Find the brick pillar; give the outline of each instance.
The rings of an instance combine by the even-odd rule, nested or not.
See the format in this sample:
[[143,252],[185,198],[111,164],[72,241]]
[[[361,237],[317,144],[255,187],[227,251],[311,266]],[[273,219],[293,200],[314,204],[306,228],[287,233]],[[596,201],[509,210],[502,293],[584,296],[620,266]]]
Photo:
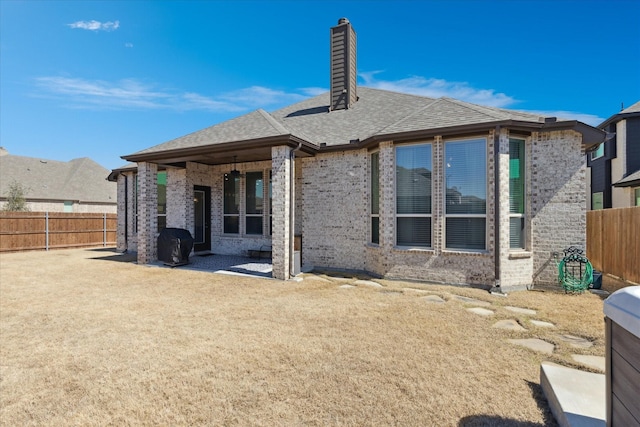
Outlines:
[[[117,234],[116,238],[117,248],[118,252],[123,252],[128,249],[126,245],[127,237],[125,231],[127,220],[126,215],[127,209],[126,205],[128,201],[126,195],[127,188],[125,188],[125,181],[131,181],[131,178],[123,174],[119,174],[117,180]],[[131,183],[127,184],[131,186]]]
[[379,168],[380,178],[379,182],[380,188],[379,221],[379,232],[380,246],[383,250],[383,258],[381,262],[384,270],[381,274],[386,274],[390,267],[388,259],[391,252],[395,244],[394,236],[395,224],[395,156],[393,143],[389,141],[385,142],[381,142],[379,146]]
[[147,264],[157,259],[157,165],[152,163],[144,162],[138,163],[138,184],[139,188],[138,209],[138,264]]
[[277,279],[286,280],[290,278],[290,245],[292,236],[290,234],[290,213],[291,165],[290,154],[291,148],[284,146],[272,147],[272,219],[273,223],[272,242],[272,276]]
[[[490,243],[490,250],[494,250],[494,245],[498,245],[499,258],[494,261],[499,264],[500,273],[501,287],[510,285],[506,267],[509,262],[510,240],[510,221],[509,216],[510,210],[509,181],[510,171],[509,137],[507,129],[501,129],[500,133],[498,137],[499,142],[499,146],[493,148],[498,154],[497,159],[499,163],[499,181],[498,185],[499,197],[499,205],[494,208],[498,210],[499,229],[492,246]],[[489,179],[491,189],[495,188],[494,179]],[[493,216],[488,212],[490,224]],[[492,227],[495,235],[495,222]]]

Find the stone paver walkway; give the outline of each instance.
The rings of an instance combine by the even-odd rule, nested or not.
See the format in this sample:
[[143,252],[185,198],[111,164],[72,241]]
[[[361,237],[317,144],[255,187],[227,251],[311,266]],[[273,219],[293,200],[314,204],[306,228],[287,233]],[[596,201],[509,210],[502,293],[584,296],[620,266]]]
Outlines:
[[[490,317],[495,315],[497,311],[502,309],[515,315],[527,316],[523,319],[501,319],[492,324],[492,328],[525,333],[535,333],[535,328],[555,328],[554,324],[550,322],[531,318],[537,316],[537,311],[533,309],[514,306],[499,306],[491,302],[450,293],[446,293],[442,296],[428,290],[412,288],[403,288],[399,290],[387,289],[379,283],[373,280],[356,280],[344,278],[331,278],[345,281],[338,288],[345,289],[354,288],[358,286],[365,286],[373,289],[377,288],[381,291],[402,295],[418,297],[426,302],[434,304],[445,304],[449,301],[462,303],[467,311],[476,315],[484,317]],[[553,343],[534,337],[518,339],[507,339],[509,343],[527,348],[534,351],[552,355],[556,347]],[[572,354],[571,356],[575,362],[596,370],[604,371],[604,357],[588,355]],[[581,337],[567,334],[556,334],[557,339],[564,342],[577,349],[587,349],[593,346],[593,342]],[[526,329],[526,325],[532,325],[534,329]]]

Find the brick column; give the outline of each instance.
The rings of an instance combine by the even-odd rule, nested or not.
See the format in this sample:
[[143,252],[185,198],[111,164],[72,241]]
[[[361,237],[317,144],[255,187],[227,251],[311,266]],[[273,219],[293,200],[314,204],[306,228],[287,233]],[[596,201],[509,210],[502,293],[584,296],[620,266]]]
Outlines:
[[277,279],[286,280],[290,278],[290,245],[292,236],[290,236],[290,215],[291,165],[290,154],[291,148],[284,146],[272,147],[272,219],[273,223],[272,242],[272,276]]
[[152,163],[144,162],[138,163],[138,184],[139,188],[138,211],[138,264],[147,264],[157,259],[157,165]]
[[128,201],[126,195],[125,181],[131,179],[123,174],[119,174],[117,180],[117,233],[116,239],[117,247],[117,251],[122,252],[128,249],[126,245],[127,237],[125,231],[127,220],[126,215],[127,209],[126,205]]
[[379,186],[380,190],[379,219],[379,229],[380,247],[383,248],[383,259],[380,261],[384,269],[383,275],[388,271],[390,262],[389,260],[390,254],[395,244],[394,232],[395,228],[395,176],[395,155],[393,142],[387,141],[379,143],[379,170],[380,178]]
[[[498,195],[499,205],[493,208],[498,210],[498,235],[494,237],[493,245],[490,242],[490,250],[494,251],[494,245],[498,245],[499,258],[494,261],[499,264],[500,274],[501,286],[509,286],[508,272],[506,268],[509,262],[510,240],[510,205],[509,182],[510,170],[509,137],[507,129],[501,129],[500,133],[498,137],[499,142],[499,146],[493,148],[498,154],[497,158],[499,171]],[[493,177],[495,175],[490,175],[490,188],[495,188]],[[488,213],[490,217],[486,220],[491,224],[494,217]],[[496,224],[493,222],[493,234],[496,235],[495,230]],[[496,198],[495,194],[491,197]]]

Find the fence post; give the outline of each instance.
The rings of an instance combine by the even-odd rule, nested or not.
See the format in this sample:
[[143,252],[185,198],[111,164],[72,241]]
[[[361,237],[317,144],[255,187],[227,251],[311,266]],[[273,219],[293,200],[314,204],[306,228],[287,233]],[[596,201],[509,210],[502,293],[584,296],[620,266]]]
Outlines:
[[103,213],[103,247],[106,247],[107,237],[107,228],[106,213]]
[[49,249],[49,213],[47,210],[45,213],[45,235],[46,237],[45,248],[47,252]]

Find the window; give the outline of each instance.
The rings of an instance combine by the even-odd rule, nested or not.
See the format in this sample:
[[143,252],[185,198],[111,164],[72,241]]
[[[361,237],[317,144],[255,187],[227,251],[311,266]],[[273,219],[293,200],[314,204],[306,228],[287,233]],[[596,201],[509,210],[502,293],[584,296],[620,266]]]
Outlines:
[[634,191],[635,201],[635,206],[640,206],[640,188],[636,188]]
[[603,192],[592,193],[592,202],[591,200],[592,206],[592,210],[598,210],[603,209]]
[[525,249],[525,154],[525,141],[518,139],[509,139],[509,202],[510,212],[509,216],[510,222],[510,249]]
[[591,152],[591,160],[593,160],[604,156],[604,148],[605,144],[603,143],[601,143],[597,148],[597,149]]
[[224,182],[223,232],[227,234],[239,234],[239,227],[240,188],[240,177],[225,173]]
[[157,172],[157,212],[158,210],[157,219],[157,231],[159,232],[166,228],[167,213],[166,212],[166,194],[167,172]]
[[263,172],[248,172],[246,175],[246,196],[245,200],[246,212],[245,218],[246,228],[246,234],[263,235],[264,192]]
[[73,212],[73,201],[64,201],[64,205],[63,212]]
[[432,243],[431,221],[432,207],[432,144],[419,144],[421,145],[401,146],[396,148],[396,245],[401,246],[410,246],[431,247]]
[[444,168],[446,192],[445,199],[445,248],[452,249],[485,250],[486,244],[486,140],[482,138],[469,140],[446,142],[444,150]]
[[379,170],[379,152],[375,152],[370,155],[370,170],[371,168],[370,177],[371,181],[370,185],[371,197],[371,207],[370,205],[371,212],[370,216],[371,220],[371,243],[379,244]]

